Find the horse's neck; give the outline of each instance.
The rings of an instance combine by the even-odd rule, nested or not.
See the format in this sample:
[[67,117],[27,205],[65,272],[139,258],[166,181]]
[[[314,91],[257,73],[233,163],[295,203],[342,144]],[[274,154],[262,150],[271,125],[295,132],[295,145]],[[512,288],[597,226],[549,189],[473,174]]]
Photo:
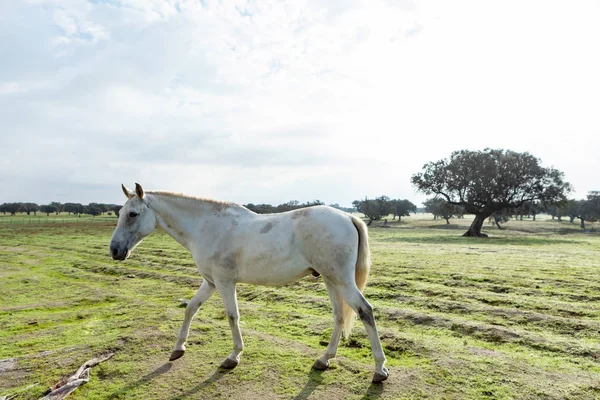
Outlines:
[[205,223],[215,218],[222,219],[227,216],[227,206],[211,202],[185,198],[167,196],[155,194],[148,194],[148,199],[150,207],[156,213],[158,226],[182,245],[190,251],[190,241],[195,238],[194,231],[196,231]]

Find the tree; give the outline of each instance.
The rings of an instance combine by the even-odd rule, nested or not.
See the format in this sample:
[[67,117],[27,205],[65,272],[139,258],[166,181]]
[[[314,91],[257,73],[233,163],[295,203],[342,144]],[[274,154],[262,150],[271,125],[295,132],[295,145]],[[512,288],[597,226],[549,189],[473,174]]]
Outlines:
[[395,199],[391,201],[393,209],[393,220],[397,215],[400,222],[402,216],[409,216],[411,212],[416,213],[417,206],[408,200]]
[[[94,208],[95,212],[100,212],[97,214],[90,214],[92,215],[94,216],[99,215],[110,210],[110,208],[107,204],[97,203],[90,203],[86,206],[88,211]],[[89,214],[91,213],[87,212],[87,211],[84,213]]]
[[579,217],[580,205],[581,205],[580,201],[574,200],[575,199],[571,199],[566,202],[565,211],[565,215],[569,217],[570,221],[570,223],[573,223],[575,219]]
[[299,208],[310,207],[322,205],[326,204],[325,203],[317,199],[315,200],[306,202],[306,203],[301,204]]
[[493,213],[490,217],[490,221],[494,223],[498,229],[505,229],[499,224],[503,223],[508,222],[512,214],[512,210],[506,209],[498,211],[497,211]]
[[585,221],[594,222],[600,219],[600,191],[593,191],[588,194],[587,200],[583,200],[578,203],[579,214],[578,218],[581,220],[580,227],[585,230]]
[[114,212],[114,214],[118,217],[119,217],[119,213],[122,206],[113,204],[111,204],[110,207],[110,211]]
[[56,215],[59,215],[63,210],[63,205],[59,202],[51,202],[50,205],[54,207]]
[[352,213],[353,212],[357,210],[353,207],[345,207],[341,206],[337,203],[332,203],[334,204],[330,204],[329,206],[340,210],[348,213]]
[[41,210],[40,209],[39,205],[38,205],[34,203],[22,203],[22,211],[26,213],[28,215],[30,215],[32,211],[36,216],[37,211]]
[[281,204],[276,207],[278,213],[279,212],[283,212],[290,211],[301,207],[299,201],[295,200],[292,200]]
[[256,213],[260,214],[264,214],[271,213],[275,212],[273,206],[269,204],[257,204],[249,203],[243,206]]
[[46,214],[48,217],[50,213],[52,213],[56,212],[56,208],[54,205],[50,204],[51,205],[41,205],[40,207],[40,211],[46,213]]
[[550,204],[546,207],[546,211],[550,216],[551,214],[553,221],[556,217],[559,222],[563,221],[562,220],[562,217],[566,215],[567,211],[567,204],[568,203],[565,202],[561,203],[554,203]]
[[95,203],[91,203],[84,207],[84,213],[87,214],[94,216],[94,217],[103,213],[103,209],[99,204]]
[[424,164],[423,171],[412,176],[412,183],[420,191],[426,194],[435,194],[443,197],[451,204],[464,207],[466,213],[475,214],[475,219],[464,236],[488,237],[480,231],[484,221],[494,213],[507,208],[517,208],[526,203],[538,201],[544,204],[563,200],[572,187],[563,180],[563,173],[553,168],[545,168],[540,165],[540,160],[529,154],[500,149],[486,149],[482,151],[461,150],[453,152],[450,158]]
[[387,196],[381,196],[373,200],[369,200],[367,197],[363,200],[356,200],[352,203],[358,211],[362,213],[369,218],[368,226],[370,226],[373,220],[380,220],[381,218],[393,213],[394,209],[391,199]]
[[23,204],[14,202],[15,203],[5,203],[5,208],[6,212],[10,213],[11,217],[12,216],[16,215],[17,212],[23,212]]
[[249,203],[243,206],[254,212],[259,214],[276,213],[285,212],[293,210],[302,208],[316,206],[325,204],[319,200],[310,201],[305,203],[301,203],[297,200],[293,200],[288,202],[281,204],[275,207],[269,204],[257,204]]
[[509,215],[519,215],[521,221],[524,215],[528,217],[531,216],[533,217],[533,221],[535,221],[537,215],[544,211],[544,206],[538,202],[528,202],[512,211]]
[[72,213],[77,215],[83,213],[84,209],[83,205],[79,203],[65,203],[63,206],[63,211],[68,213],[70,214]]
[[425,212],[431,213],[434,215],[434,219],[438,217],[445,219],[447,224],[450,224],[449,219],[455,216],[462,215],[462,207],[453,205],[448,202],[442,198],[435,197],[422,202],[425,207]]

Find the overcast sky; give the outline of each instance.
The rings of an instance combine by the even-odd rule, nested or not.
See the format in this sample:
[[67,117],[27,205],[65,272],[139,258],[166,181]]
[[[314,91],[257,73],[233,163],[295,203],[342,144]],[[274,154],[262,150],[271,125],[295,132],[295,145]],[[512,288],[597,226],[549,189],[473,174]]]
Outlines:
[[566,174],[580,198],[600,184],[600,1],[548,1],[292,0],[288,1],[106,0],[0,0],[0,201],[123,203],[120,185],[140,182],[146,189],[169,190],[242,203],[281,203],[292,199],[349,205],[355,199],[381,195],[421,202],[410,183],[410,175],[420,171],[424,163],[448,157],[453,150],[495,148],[528,151]]

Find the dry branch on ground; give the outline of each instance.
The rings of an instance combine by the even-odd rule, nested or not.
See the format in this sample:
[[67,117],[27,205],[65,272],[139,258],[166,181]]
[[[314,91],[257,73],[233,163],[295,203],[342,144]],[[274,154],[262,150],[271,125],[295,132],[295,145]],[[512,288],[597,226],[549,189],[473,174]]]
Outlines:
[[110,353],[102,357],[91,359],[82,364],[75,373],[67,378],[62,380],[53,387],[51,388],[51,392],[41,399],[43,400],[60,400],[65,398],[83,384],[89,382],[89,372],[91,368],[113,357],[115,353]]

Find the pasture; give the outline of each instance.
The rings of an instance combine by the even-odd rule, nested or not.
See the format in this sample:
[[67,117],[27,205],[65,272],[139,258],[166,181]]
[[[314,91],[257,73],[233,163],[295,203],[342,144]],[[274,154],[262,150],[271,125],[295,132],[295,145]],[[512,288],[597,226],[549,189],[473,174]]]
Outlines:
[[15,399],[37,399],[51,386],[72,373],[86,360],[114,351],[116,356],[92,369],[90,381],[72,394],[72,399],[350,399],[489,398],[592,399],[600,397],[600,234],[580,232],[577,225],[545,219],[508,222],[502,232],[485,223],[488,239],[460,237],[472,220],[451,220],[451,225],[417,214],[385,230],[377,221],[369,230],[373,264],[365,295],[373,306],[391,377],[382,384],[371,384],[373,362],[364,327],[358,320],[350,339],[341,342],[338,354],[327,371],[311,371],[311,365],[324,351],[334,325],[323,280],[311,276],[284,287],[272,288],[238,285],[238,296],[245,347],[240,365],[232,371],[222,371],[217,367],[232,349],[231,333],[219,295],[214,296],[203,306],[192,324],[186,356],[174,362],[167,362],[184,316],[180,299],[190,299],[202,282],[188,252],[165,234],[157,231],[141,244],[128,261],[117,263],[108,256],[108,245],[116,219],[48,224],[0,222],[0,395],[16,395]]

